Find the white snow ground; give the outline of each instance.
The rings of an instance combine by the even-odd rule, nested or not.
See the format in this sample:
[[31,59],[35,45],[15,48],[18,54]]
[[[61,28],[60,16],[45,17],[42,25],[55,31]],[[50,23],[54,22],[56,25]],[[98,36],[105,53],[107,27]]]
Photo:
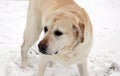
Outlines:
[[[88,63],[90,76],[120,76],[120,51],[120,22],[120,0],[76,0],[78,3],[84,7],[90,16],[93,25],[94,33],[94,44],[90,54],[88,58]],[[26,16],[27,4],[29,3],[26,1],[16,1],[0,0],[0,76],[38,76],[36,75],[37,71],[37,67],[39,59],[39,55],[36,55],[34,51],[35,50],[37,49],[35,44],[30,50],[29,55],[29,64],[30,64],[27,70],[25,70],[21,69],[20,65],[21,61],[20,56],[20,48],[22,41],[22,37],[25,26]],[[64,65],[58,64],[55,65],[51,67],[50,68],[50,64],[49,64],[45,73],[45,76],[79,76],[77,67],[74,65],[69,66],[71,67],[64,67]]]

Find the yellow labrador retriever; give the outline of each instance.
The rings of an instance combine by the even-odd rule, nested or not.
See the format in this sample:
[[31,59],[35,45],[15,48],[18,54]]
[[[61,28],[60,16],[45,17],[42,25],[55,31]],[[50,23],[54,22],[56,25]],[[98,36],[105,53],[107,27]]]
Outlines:
[[74,1],[75,0],[29,0],[29,6],[27,20],[27,25],[24,34],[24,42],[21,48],[22,62],[22,67],[25,68],[26,68],[27,64],[27,52],[30,47],[37,41],[42,30],[43,28],[45,34],[43,39],[40,41],[38,45],[39,51],[41,53],[40,57],[39,72],[38,76],[44,76],[44,72],[47,64],[49,61],[57,61],[64,64],[77,64],[80,72],[80,76],[88,76],[87,69],[87,57],[89,53],[92,43],[93,39],[93,35],[91,22],[88,15],[87,14],[84,9],[78,6]]

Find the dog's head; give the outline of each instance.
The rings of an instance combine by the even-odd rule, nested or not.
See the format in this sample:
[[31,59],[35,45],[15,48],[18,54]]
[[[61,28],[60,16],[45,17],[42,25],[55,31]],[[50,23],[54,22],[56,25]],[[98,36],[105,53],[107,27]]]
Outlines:
[[44,37],[40,42],[38,45],[39,49],[40,52],[44,54],[48,55],[59,54],[57,53],[62,52],[64,53],[69,52],[69,50],[74,48],[78,43],[79,41],[79,43],[83,43],[84,41],[84,24],[78,23],[77,25],[72,23],[72,21],[64,19],[60,19],[58,20],[53,20],[55,21],[51,24],[46,24],[44,27],[44,33],[45,33]]

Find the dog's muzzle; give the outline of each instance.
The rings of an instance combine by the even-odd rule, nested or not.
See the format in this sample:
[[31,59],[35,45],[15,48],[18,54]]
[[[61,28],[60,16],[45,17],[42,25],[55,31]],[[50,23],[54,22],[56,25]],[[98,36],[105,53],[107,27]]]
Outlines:
[[[52,53],[48,53],[47,51],[48,51],[47,47],[48,49],[48,45],[44,42],[42,41],[38,44],[39,52],[46,55],[52,55]],[[58,54],[58,51],[57,51],[53,54]]]

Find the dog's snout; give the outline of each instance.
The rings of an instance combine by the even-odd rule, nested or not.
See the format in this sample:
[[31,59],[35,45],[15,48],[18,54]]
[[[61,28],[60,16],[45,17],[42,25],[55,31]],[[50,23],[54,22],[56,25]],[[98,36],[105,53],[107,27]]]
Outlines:
[[44,54],[47,54],[47,49],[48,45],[43,41],[41,41],[38,45],[39,51]]

